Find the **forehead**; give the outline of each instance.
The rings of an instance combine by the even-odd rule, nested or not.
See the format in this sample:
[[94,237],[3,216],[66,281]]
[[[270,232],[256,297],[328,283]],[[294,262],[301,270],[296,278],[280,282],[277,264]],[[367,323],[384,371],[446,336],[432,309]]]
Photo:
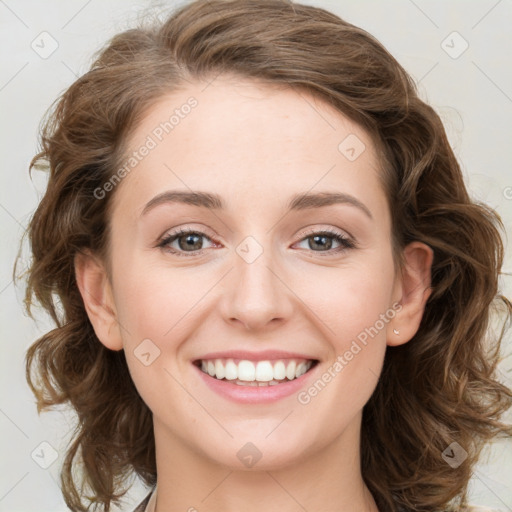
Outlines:
[[166,188],[216,191],[226,197],[230,206],[234,207],[237,200],[249,197],[265,200],[285,200],[293,193],[328,189],[333,191],[350,193],[374,203],[384,198],[380,182],[381,164],[370,136],[364,129],[324,101],[306,92],[288,87],[272,86],[250,80],[230,77],[218,77],[212,82],[196,82],[157,101],[147,112],[128,140],[125,162],[131,157],[132,163],[116,192],[116,202],[129,200],[138,212],[143,206],[142,202]]

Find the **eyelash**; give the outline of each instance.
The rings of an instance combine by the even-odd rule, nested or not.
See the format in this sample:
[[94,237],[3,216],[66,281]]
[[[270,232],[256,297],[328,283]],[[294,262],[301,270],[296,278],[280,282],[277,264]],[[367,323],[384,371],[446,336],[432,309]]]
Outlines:
[[[302,233],[302,237],[299,242],[306,240],[314,235],[317,236],[326,236],[331,237],[341,245],[341,246],[335,249],[330,249],[326,251],[311,251],[314,252],[318,252],[321,257],[330,256],[347,250],[356,248],[356,243],[341,233],[333,230],[326,229],[320,231],[312,230]],[[167,251],[180,257],[192,257],[202,255],[205,249],[189,252],[189,253],[169,248],[168,245],[183,235],[194,234],[210,239],[206,234],[200,231],[181,228],[177,231],[169,234],[160,241],[157,246]]]

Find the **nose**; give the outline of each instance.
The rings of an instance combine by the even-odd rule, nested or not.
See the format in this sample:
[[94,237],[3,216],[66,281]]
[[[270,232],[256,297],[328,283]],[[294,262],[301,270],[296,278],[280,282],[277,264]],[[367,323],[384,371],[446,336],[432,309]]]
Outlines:
[[270,249],[266,249],[253,261],[247,260],[237,254],[234,255],[234,268],[229,274],[225,290],[221,298],[221,307],[223,316],[227,322],[240,324],[248,330],[261,330],[272,324],[279,325],[285,322],[291,315],[293,308],[293,294],[286,282],[286,277],[280,267],[272,256]]

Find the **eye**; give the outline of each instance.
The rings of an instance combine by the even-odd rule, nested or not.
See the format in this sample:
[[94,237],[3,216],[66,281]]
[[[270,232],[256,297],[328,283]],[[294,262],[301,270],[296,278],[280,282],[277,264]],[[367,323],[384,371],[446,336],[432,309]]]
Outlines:
[[[206,234],[199,231],[183,229],[180,228],[178,231],[171,233],[164,237],[158,245],[160,247],[167,251],[180,256],[189,256],[185,253],[191,253],[191,255],[195,255],[202,254],[202,250],[204,249],[201,239],[204,238],[211,240]],[[177,247],[172,245],[177,241]]]
[[[202,239],[206,239],[213,243],[210,237],[200,231],[180,228],[179,230],[169,233],[156,246],[178,256],[194,256],[201,255],[205,248]],[[303,234],[308,234],[298,243],[308,242],[308,248],[314,252],[327,253],[326,256],[341,252],[356,247],[356,245],[352,240],[342,233],[337,231],[325,230],[319,231],[311,230]],[[333,249],[333,242],[340,245]]]
[[[299,243],[304,242],[308,242],[308,248],[313,250],[314,252],[329,253],[326,255],[331,255],[334,253],[338,253],[350,249],[355,248],[356,244],[352,240],[342,233],[340,232],[328,230],[316,231],[313,230],[308,232],[306,237],[302,239]],[[333,249],[333,242],[339,244],[339,246]],[[315,250],[319,248],[321,250]]]

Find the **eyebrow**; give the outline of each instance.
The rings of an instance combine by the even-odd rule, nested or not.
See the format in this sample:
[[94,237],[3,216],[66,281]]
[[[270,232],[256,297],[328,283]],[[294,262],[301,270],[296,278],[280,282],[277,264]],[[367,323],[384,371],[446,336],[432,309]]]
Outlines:
[[[217,194],[198,191],[186,191],[170,190],[157,195],[150,200],[145,206],[140,216],[144,215],[157,206],[169,203],[182,203],[214,210],[225,210],[225,205],[221,197]],[[356,207],[363,212],[371,219],[373,219],[371,212],[362,202],[352,195],[344,193],[320,192],[318,193],[305,193],[293,195],[287,205],[287,210],[297,211],[323,207],[338,204],[345,204]]]

